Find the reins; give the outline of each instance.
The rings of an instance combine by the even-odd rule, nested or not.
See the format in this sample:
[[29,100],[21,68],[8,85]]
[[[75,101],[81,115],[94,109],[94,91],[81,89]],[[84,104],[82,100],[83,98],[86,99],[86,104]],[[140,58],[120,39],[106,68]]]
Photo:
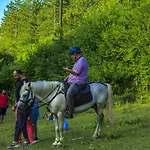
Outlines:
[[[44,101],[45,99],[48,98],[48,96],[50,96],[57,89],[57,91],[56,94],[49,101],[42,104],[39,106],[31,109],[36,109],[41,107],[45,105],[49,105],[55,99],[56,96],[61,93],[64,94],[64,92],[63,91],[59,91],[61,82],[59,85],[56,86],[56,88],[51,92],[46,97],[41,100],[40,100],[40,102]],[[58,89],[57,88],[58,88]],[[59,91],[59,92],[58,91]]]

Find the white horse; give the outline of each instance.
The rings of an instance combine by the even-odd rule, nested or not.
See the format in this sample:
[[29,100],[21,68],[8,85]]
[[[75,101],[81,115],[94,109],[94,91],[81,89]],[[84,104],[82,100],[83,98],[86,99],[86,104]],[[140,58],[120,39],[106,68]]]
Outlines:
[[[64,90],[64,84],[60,82],[54,81],[38,81],[34,82],[30,82],[25,84],[22,88],[20,93],[21,95],[20,100],[18,103],[17,109],[20,111],[24,111],[27,109],[31,108],[35,96],[39,98],[43,103],[48,105],[50,111],[54,114],[55,120],[55,128],[56,136],[55,140],[53,144],[54,146],[61,145],[63,140],[63,130],[64,114],[66,110],[67,104],[65,97]],[[89,102],[83,105],[74,108],[74,113],[84,112],[90,108],[94,108],[95,111],[97,115],[97,125],[95,131],[92,138],[96,138],[100,135],[100,131],[102,126],[104,116],[103,113],[103,109],[106,103],[108,118],[111,124],[112,122],[112,108],[113,104],[112,99],[112,89],[110,84],[105,84],[97,82],[91,82],[93,83],[89,83],[89,85],[92,96],[93,99]]]

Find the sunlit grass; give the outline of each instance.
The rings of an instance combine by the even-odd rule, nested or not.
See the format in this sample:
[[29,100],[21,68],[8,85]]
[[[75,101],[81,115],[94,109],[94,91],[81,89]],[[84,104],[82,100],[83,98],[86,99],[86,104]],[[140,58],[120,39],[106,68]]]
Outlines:
[[[73,120],[68,120],[69,126],[69,130],[64,132],[64,142],[62,147],[53,147],[52,144],[55,140],[54,121],[50,121],[46,119],[41,119],[47,109],[41,107],[40,112],[41,116],[38,125],[38,134],[40,142],[33,145],[29,147],[25,147],[24,149],[33,150],[51,150],[55,149],[64,150],[118,150],[150,150],[150,138],[149,134],[150,126],[150,120],[149,116],[150,112],[150,104],[142,104],[144,105],[136,104],[127,104],[125,105],[114,109],[114,128],[112,129],[108,126],[105,119],[103,130],[100,137],[93,141],[92,138],[95,128],[95,115],[92,110],[90,110],[82,114],[76,114]],[[14,125],[14,118],[15,120],[14,113],[10,110],[8,110],[6,118],[4,124],[0,124],[0,149],[3,150],[11,143],[13,139]],[[22,147],[17,149],[23,149]]]

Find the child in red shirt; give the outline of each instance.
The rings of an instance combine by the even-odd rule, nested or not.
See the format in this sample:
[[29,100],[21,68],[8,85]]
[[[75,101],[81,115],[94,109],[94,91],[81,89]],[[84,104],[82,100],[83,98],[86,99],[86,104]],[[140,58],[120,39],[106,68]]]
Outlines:
[[2,93],[0,95],[0,119],[1,117],[0,122],[1,123],[5,122],[4,121],[4,116],[6,115],[6,111],[8,107],[9,99],[7,93],[7,91],[6,90],[2,90]]

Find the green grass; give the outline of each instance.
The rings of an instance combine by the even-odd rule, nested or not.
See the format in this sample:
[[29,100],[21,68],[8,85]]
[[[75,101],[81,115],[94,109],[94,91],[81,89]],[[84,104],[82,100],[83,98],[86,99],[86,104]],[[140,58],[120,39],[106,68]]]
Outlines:
[[[38,123],[38,134],[40,142],[33,145],[29,147],[25,147],[24,149],[33,150],[52,150],[56,149],[61,150],[150,150],[150,133],[149,135],[150,128],[150,120],[149,116],[150,112],[150,104],[127,104],[119,108],[115,108],[113,113],[114,117],[114,128],[111,130],[107,123],[105,114],[105,118],[103,131],[100,137],[93,141],[92,138],[95,128],[95,115],[92,109],[84,113],[75,115],[74,120],[68,120],[69,126],[69,130],[64,132],[64,145],[61,147],[53,147],[52,144],[54,142],[55,136],[54,125],[54,121],[50,121],[46,119],[42,119],[42,117],[46,111],[45,107],[40,109],[40,119]],[[0,124],[0,150],[5,150],[8,145],[12,143],[13,137],[14,127],[15,121],[14,112],[8,109],[4,124]],[[20,147],[18,150],[22,150],[24,148]]]

